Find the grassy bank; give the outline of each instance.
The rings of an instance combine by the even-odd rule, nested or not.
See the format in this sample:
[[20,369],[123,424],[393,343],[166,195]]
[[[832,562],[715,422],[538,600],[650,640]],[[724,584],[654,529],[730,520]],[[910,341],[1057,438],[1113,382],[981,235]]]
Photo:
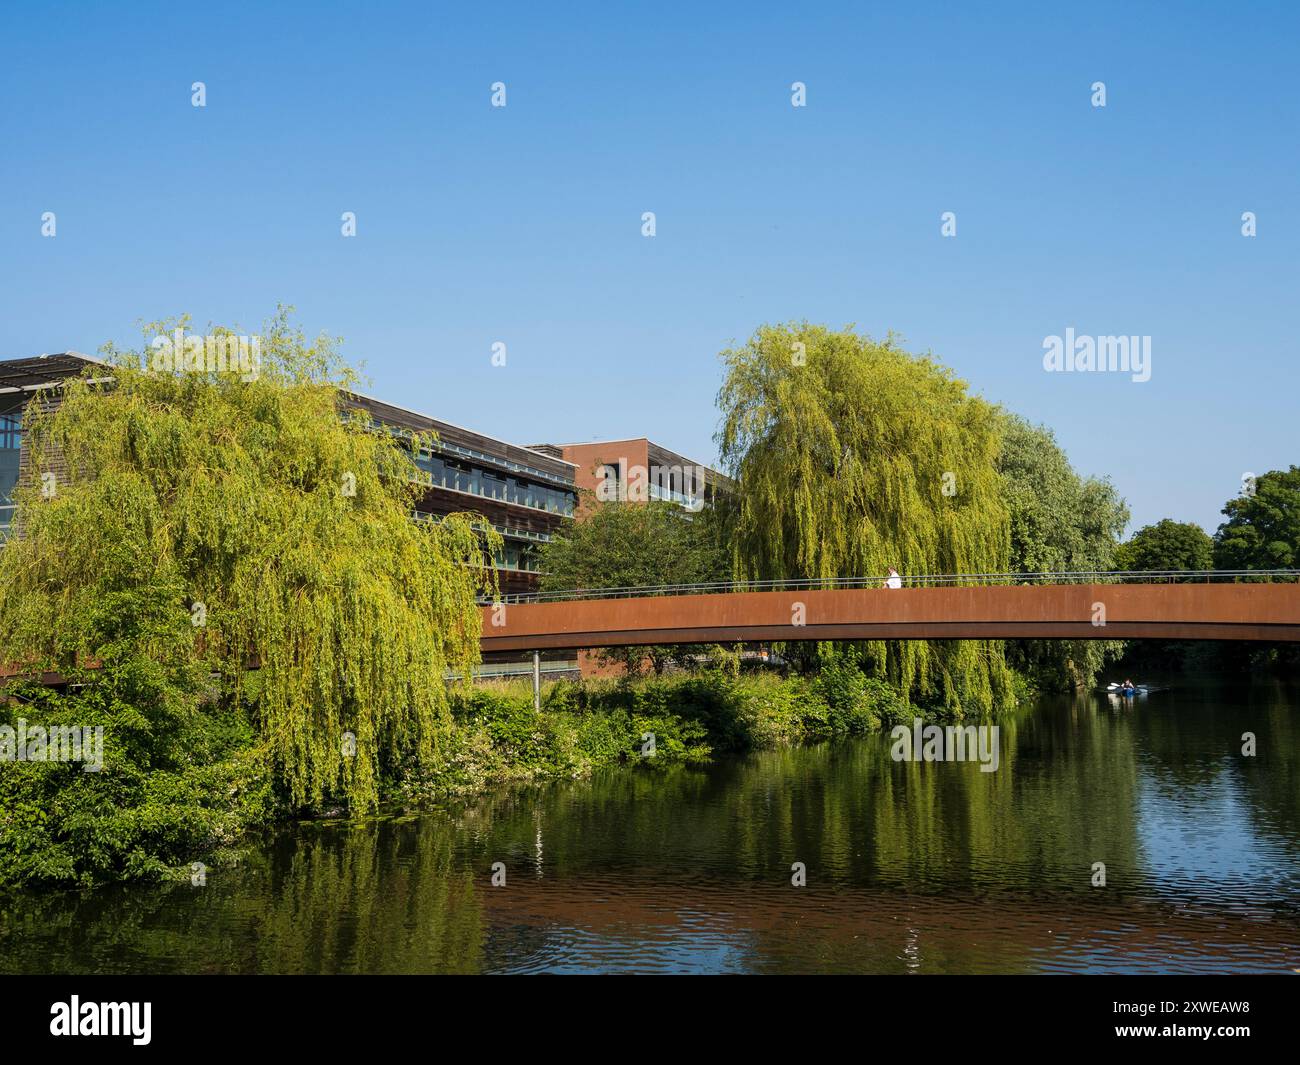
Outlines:
[[[203,706],[175,710],[166,723],[92,683],[83,690],[56,693],[34,687],[0,709],[0,724],[34,723],[103,725],[104,770],[90,773],[79,762],[15,759],[0,764],[0,885],[42,887],[89,886],[119,880],[149,880],[188,876],[195,861],[211,867],[233,858],[251,830],[299,817],[348,812],[340,798],[309,809],[293,806],[277,783],[271,753],[248,717]],[[450,723],[430,761],[386,766],[379,785],[385,807],[407,807],[473,795],[500,785],[582,778],[600,767],[621,765],[642,772],[681,763],[704,763],[723,753],[864,734],[910,718],[912,710],[890,685],[833,662],[814,677],[706,672],[624,681],[558,682],[545,686],[541,710],[535,710],[529,683],[487,684],[452,694]],[[158,703],[156,688],[146,686],[151,702]]]
[[454,729],[431,769],[405,775],[393,784],[392,797],[412,800],[471,794],[501,783],[579,778],[602,766],[625,765],[643,768],[707,761],[717,754],[868,733],[906,718],[909,709],[891,686],[853,671],[827,670],[815,678],[750,675],[734,677],[721,673],[681,674],[630,681],[558,682],[544,687],[541,710],[535,710],[529,682],[483,685],[453,698]]

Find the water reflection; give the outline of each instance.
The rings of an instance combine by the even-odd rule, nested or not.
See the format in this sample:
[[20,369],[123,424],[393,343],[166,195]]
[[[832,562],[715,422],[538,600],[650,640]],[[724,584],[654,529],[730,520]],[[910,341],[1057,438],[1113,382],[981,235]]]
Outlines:
[[[1297,691],[1276,685],[1240,692],[1198,682],[1126,707],[1093,697],[1048,701],[1002,727],[1002,768],[982,774],[976,764],[893,763],[887,738],[755,754],[700,770],[613,771],[594,780],[495,796],[470,808],[360,826],[304,825],[280,836],[236,869],[210,872],[207,886],[130,889],[12,901],[0,922],[0,970],[18,972],[484,972],[575,971],[780,972],[1290,971],[1300,967],[1300,758]],[[1255,733],[1258,756],[1241,757],[1242,732]],[[793,862],[806,863],[808,886],[791,887]],[[490,887],[490,867],[505,862],[507,886]],[[1089,884],[1096,861],[1106,863],[1107,888]]]

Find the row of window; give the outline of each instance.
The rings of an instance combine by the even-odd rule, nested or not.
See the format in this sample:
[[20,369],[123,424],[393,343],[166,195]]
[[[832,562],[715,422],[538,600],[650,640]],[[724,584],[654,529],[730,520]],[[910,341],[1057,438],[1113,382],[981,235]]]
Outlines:
[[[475,528],[482,529],[489,526],[497,532],[504,538],[530,541],[537,544],[549,543],[553,538],[551,534],[488,522],[480,517],[476,518],[474,524]],[[441,516],[418,510],[414,512],[415,520],[439,522],[443,520]]]
[[635,473],[629,473],[625,482],[622,468],[616,464],[603,464],[597,482],[597,498],[604,500],[623,500],[642,501],[646,499],[673,502],[693,511],[699,509],[712,498],[713,490],[705,481],[702,473],[696,474],[693,467],[652,466],[649,475],[644,467],[634,467]]
[[12,493],[18,482],[21,439],[20,421],[18,415],[0,415],[0,526],[6,526],[12,518]]
[[448,488],[478,496],[572,517],[574,511],[575,497],[573,492],[549,488],[512,477],[499,476],[484,470],[462,466],[435,455],[421,455],[416,459],[418,466],[429,474],[433,485]]
[[564,483],[561,477],[512,460],[492,455],[440,439],[433,445],[436,450],[463,456],[496,465],[544,481],[560,484]]
[[[456,455],[523,474],[536,480],[561,485],[566,483],[564,479],[555,474],[497,455],[492,455],[439,438],[432,444],[433,449],[441,453]],[[410,442],[414,437],[414,431],[402,427],[386,425],[371,418],[372,426],[381,426],[391,434]]]
[[512,543],[507,541],[500,552],[495,555],[494,563],[497,568],[533,573],[540,572],[539,562],[534,545]]
[[673,502],[689,509],[699,509],[705,499],[705,495],[690,495],[674,490],[666,489],[651,481],[647,486],[647,494],[650,499]]

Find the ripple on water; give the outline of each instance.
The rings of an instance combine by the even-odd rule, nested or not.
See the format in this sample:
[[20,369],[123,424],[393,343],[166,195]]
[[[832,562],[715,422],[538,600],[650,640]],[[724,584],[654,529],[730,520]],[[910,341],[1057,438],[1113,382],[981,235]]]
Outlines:
[[[468,809],[358,827],[306,825],[281,835],[235,869],[213,870],[202,890],[180,885],[22,898],[0,914],[0,972],[739,972],[1000,973],[1293,971],[1300,962],[1300,697],[1280,688],[1267,698],[1195,689],[1118,712],[1101,701],[1048,701],[1001,726],[1001,764],[994,774],[972,765],[894,763],[884,737],[721,760],[706,769],[601,773],[593,780],[489,797]],[[1254,731],[1267,758],[1241,759],[1240,735]],[[504,862],[507,886],[490,887],[491,866]],[[806,886],[791,884],[795,862],[805,866]],[[1093,886],[1103,864],[1106,886]]]

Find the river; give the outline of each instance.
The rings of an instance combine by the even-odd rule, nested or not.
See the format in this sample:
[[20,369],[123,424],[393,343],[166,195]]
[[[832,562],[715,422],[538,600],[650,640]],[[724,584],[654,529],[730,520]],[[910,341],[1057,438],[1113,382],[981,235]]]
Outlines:
[[[976,763],[892,762],[888,736],[721,759],[705,769],[611,770],[589,780],[514,790],[462,807],[352,825],[314,821],[274,834],[234,867],[209,870],[205,883],[12,897],[0,917],[0,971],[133,973],[694,972],[795,973],[1300,972],[1300,688],[1272,682],[1245,689],[1183,676],[1172,690],[1124,704],[1098,696],[1046,699],[1002,722],[998,771],[983,774]],[[796,861],[807,867],[807,885],[791,884]],[[1246,732],[1255,735],[1256,755],[1241,754]],[[492,887],[492,865],[500,862],[506,884]],[[1093,886],[1098,862],[1105,864],[1106,886]]]

